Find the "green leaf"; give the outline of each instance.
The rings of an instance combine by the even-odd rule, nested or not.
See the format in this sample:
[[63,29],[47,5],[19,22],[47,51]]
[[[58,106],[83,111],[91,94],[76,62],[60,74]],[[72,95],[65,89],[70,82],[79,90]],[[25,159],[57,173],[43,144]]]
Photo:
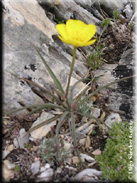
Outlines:
[[75,123],[74,114],[75,113],[71,112],[71,129],[73,141],[75,148],[77,145],[76,136]]
[[35,48],[39,55],[45,66],[53,80],[58,89],[64,94],[64,91],[61,85],[61,84],[51,69],[47,63],[42,55],[38,50],[36,46],[35,47]]
[[29,114],[33,114],[33,113],[41,111],[42,109],[49,108],[55,108],[64,109],[64,108],[58,105],[50,103],[48,103],[42,106],[38,107],[30,112]]
[[125,77],[117,80],[109,83],[99,88],[87,96],[82,100],[81,101],[79,104],[79,105],[83,105],[82,104],[86,102],[84,101],[86,101],[90,98],[92,98],[90,97],[96,94],[102,90],[107,88],[107,87],[119,82],[123,81],[124,80],[129,79],[135,76],[136,75],[132,75],[132,76]]
[[64,109],[64,108],[58,105],[50,103],[46,103],[48,104],[38,105],[31,105],[27,106],[17,109],[14,110],[10,112],[6,113],[6,115],[11,115],[11,114],[25,109],[29,109],[37,107],[37,108],[31,111],[30,114],[36,112],[37,112],[38,107],[40,109],[41,107],[41,110],[45,108],[57,108]]
[[56,133],[58,136],[59,132],[59,131],[62,125],[62,123],[65,119],[69,113],[68,111],[65,112],[61,115],[63,116],[61,116],[56,128]]

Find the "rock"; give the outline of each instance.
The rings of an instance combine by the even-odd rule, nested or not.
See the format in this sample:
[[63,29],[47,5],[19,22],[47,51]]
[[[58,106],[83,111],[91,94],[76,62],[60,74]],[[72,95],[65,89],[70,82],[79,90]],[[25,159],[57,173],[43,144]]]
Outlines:
[[83,138],[79,140],[79,145],[84,146],[85,146],[86,140],[86,138]]
[[81,121],[82,122],[87,123],[88,121],[87,122],[87,117],[83,117]]
[[99,171],[95,169],[86,169],[82,171],[76,175],[73,179],[75,181],[86,182],[87,181],[91,182],[99,179],[97,178],[100,177],[102,175],[101,171]]
[[99,118],[100,116],[100,111],[102,111],[98,108],[91,108],[91,113],[89,114],[95,117],[95,118]]
[[[107,99],[107,104],[109,109],[117,113],[120,113],[121,116],[124,120],[133,119],[133,116],[135,112],[134,109],[134,95],[133,93],[134,89],[133,78],[130,79],[126,80],[125,80],[121,82],[114,84],[101,91],[100,92],[102,96],[105,99]],[[127,49],[122,55],[121,59],[120,59],[118,64],[105,64],[98,69],[95,73],[95,77],[99,76],[103,74],[105,74],[96,80],[99,87],[104,86],[104,85],[121,78],[129,76],[132,76],[134,72],[134,65],[133,52],[134,48],[129,48],[131,49]]]
[[95,160],[95,159],[88,155],[81,153],[80,152],[80,156],[86,160],[86,161],[90,162],[94,162]]
[[71,143],[70,143],[65,140],[63,140],[64,145],[64,149],[67,151],[69,151],[71,147]]
[[131,3],[127,3],[129,4],[126,4],[125,9],[123,11],[126,15],[126,17],[129,21],[132,17],[133,13],[133,7]]
[[34,175],[38,173],[40,168],[40,161],[39,160],[35,161],[33,164],[32,162],[31,169],[31,170],[33,174]]
[[78,164],[80,161],[78,157],[77,156],[73,156],[72,159],[73,164]]
[[[56,125],[56,121],[55,120],[53,121],[49,123],[48,123],[32,132],[31,133],[31,137],[35,139],[42,139],[44,137],[51,131],[51,127],[52,127]],[[53,116],[55,116],[50,113],[46,112],[42,112],[41,116],[34,122],[31,128],[32,128],[37,125],[43,122],[44,121],[45,121],[53,117]]]
[[109,127],[111,128],[115,122],[116,123],[123,121],[122,120],[119,114],[117,113],[111,113],[107,118],[105,121],[105,124]]
[[91,125],[87,127],[87,128],[82,131],[82,133],[87,134],[92,131],[94,126],[96,125],[92,124]]
[[2,155],[2,159],[6,159],[4,158],[11,152],[7,150],[3,150]]
[[101,155],[101,151],[98,149],[97,149],[91,153],[96,156]]
[[3,164],[2,171],[2,176],[4,179],[4,181],[8,181],[9,183],[10,179],[14,178],[14,174],[15,172],[16,171],[7,169],[5,164]]
[[15,168],[15,164],[12,163],[8,160],[4,160],[3,162],[5,166],[8,170],[13,170]]
[[[119,0],[115,1],[111,0],[102,0],[104,1],[99,1],[100,5],[103,9],[108,15],[113,15],[113,13],[114,9],[116,11],[122,11],[123,10],[125,5],[129,2],[132,2],[129,0],[121,0],[123,1]],[[97,2],[96,3],[97,5]]]
[[14,149],[14,145],[12,144],[5,147],[7,148],[4,148],[8,151],[12,151]]
[[[63,44],[56,36],[52,36],[58,33],[55,28],[55,22],[53,23],[46,15],[43,9],[36,0],[32,2],[21,1],[3,0],[3,5],[6,10],[3,17],[4,23],[3,29],[4,33],[4,87],[3,85],[4,91],[4,110],[5,112],[9,112],[14,109],[29,105],[38,105],[44,103],[42,96],[46,96],[49,100],[50,98],[48,94],[43,94],[38,88],[30,86],[25,82],[20,79],[24,77],[31,80],[48,89],[51,90],[54,85],[52,78],[50,77],[39,56],[34,48],[32,43],[34,43],[38,46],[45,59],[60,81],[63,87],[65,89],[69,73],[72,60],[72,47],[68,45]],[[78,16],[83,19],[88,23],[92,23],[92,17],[90,13],[78,5],[72,0],[71,2],[65,1],[61,1],[59,5],[56,5],[55,9],[57,14],[62,14],[66,19],[70,18],[68,9],[73,12],[78,11]],[[87,67],[85,67],[83,61],[86,60],[82,54],[77,49],[76,66],[75,64],[73,75],[72,74],[73,83],[86,75],[88,71]],[[19,112],[25,114],[27,110],[24,110]],[[98,20],[93,17],[93,23]],[[82,11],[85,13],[81,16]],[[48,2],[53,5],[51,1]],[[62,11],[59,10],[60,6]],[[56,37],[54,40],[53,37]]]
[[50,181],[52,179],[54,171],[53,173],[53,169],[50,168],[46,170],[39,175],[38,176],[39,181]]
[[[17,138],[17,142],[15,139],[14,144],[15,145],[21,148],[24,148],[24,145],[28,143],[29,141],[29,135],[27,134],[26,136],[26,132],[24,128],[22,128],[21,130],[20,128],[19,136]],[[18,141],[18,145],[16,144]]]

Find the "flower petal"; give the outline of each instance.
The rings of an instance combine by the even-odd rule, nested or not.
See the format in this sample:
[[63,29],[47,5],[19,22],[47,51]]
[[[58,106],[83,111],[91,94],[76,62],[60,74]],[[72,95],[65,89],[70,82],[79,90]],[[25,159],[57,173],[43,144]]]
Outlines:
[[70,37],[74,37],[75,35],[76,34],[87,26],[85,23],[80,20],[75,20],[71,19],[66,22],[66,27],[68,34]]
[[72,44],[72,41],[68,40],[64,38],[59,35],[58,34],[59,39],[61,39],[64,43],[68,44]]
[[83,38],[84,42],[87,42],[88,41],[95,35],[96,31],[96,26],[92,24],[90,24],[86,26],[83,31],[82,30],[80,35],[82,40]]
[[67,39],[68,38],[68,34],[66,29],[66,25],[64,24],[58,24],[57,23],[56,28],[58,32],[62,37]]
[[96,40],[97,39],[93,39],[93,40],[87,42],[83,42],[79,45],[82,46],[88,46],[93,44]]

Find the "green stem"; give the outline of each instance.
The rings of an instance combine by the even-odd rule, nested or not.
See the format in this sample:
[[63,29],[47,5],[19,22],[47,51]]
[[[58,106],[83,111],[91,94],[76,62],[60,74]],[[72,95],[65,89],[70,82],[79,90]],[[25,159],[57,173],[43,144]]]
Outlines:
[[74,47],[73,50],[73,55],[71,67],[69,76],[66,90],[65,98],[67,98],[70,84],[72,74],[75,62],[76,53],[76,49],[78,48]]

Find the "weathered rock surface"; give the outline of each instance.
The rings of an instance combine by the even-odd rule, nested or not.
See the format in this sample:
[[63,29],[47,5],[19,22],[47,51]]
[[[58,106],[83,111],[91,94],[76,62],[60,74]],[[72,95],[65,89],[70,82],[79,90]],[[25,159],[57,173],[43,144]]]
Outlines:
[[[117,112],[121,115],[122,119],[132,119],[134,115],[134,102],[135,98],[134,93],[135,86],[134,85],[134,78],[130,78],[132,79],[125,80],[123,81],[110,86],[106,89],[101,91],[100,93],[105,94],[104,96],[108,97],[107,104],[112,111]],[[100,69],[96,71],[95,76],[98,76],[103,75],[97,81],[99,86],[102,86],[109,83],[121,78],[133,75],[134,73],[134,58],[133,51],[134,53],[134,48],[129,48],[131,49],[127,49],[123,54],[118,64],[104,64]]]
[[[45,59],[61,82],[63,87],[65,88],[69,72],[72,57],[70,52],[72,52],[72,47],[65,45],[58,40],[57,42],[52,39],[53,35],[57,34],[55,27],[55,23],[49,20],[44,11],[37,1],[28,2],[24,1],[4,0],[3,4],[5,8],[4,15],[4,66],[4,107],[5,111],[9,111],[15,108],[19,108],[21,104],[22,105],[39,104],[43,103],[42,98],[32,91],[31,87],[21,80],[22,77],[29,79],[36,82],[40,85],[50,89],[53,85],[53,81],[44,67],[42,62],[33,46],[33,42],[39,47]],[[82,62],[86,60],[78,50],[76,63],[73,74],[73,79],[77,80],[84,76],[87,72],[87,69]]]
[[[72,55],[72,47],[63,43],[58,39],[55,24],[57,23],[71,18],[80,19],[87,23],[96,23],[98,35],[101,31],[99,24],[104,18],[100,11],[100,7],[109,14],[113,12],[113,10],[124,11],[127,19],[132,17],[133,13],[131,5],[129,0],[117,1],[119,2],[104,0],[105,1],[85,0],[80,1],[78,0],[46,0],[48,1],[40,0],[35,0],[26,2],[25,0],[20,1],[8,0],[3,0],[2,2],[4,7],[3,11],[4,27],[3,25],[4,39],[4,84],[3,88],[4,98],[4,110],[7,112],[20,107],[33,104],[39,104],[43,103],[43,94],[38,89],[28,85],[28,84],[20,79],[23,77],[33,81],[46,88],[51,90],[53,88],[54,84],[52,80],[33,46],[33,42],[38,46],[40,51],[49,65],[53,70],[56,76],[58,77],[62,84],[63,88],[66,88],[66,85],[71,63]],[[133,116],[133,84],[132,80],[124,81],[109,88],[109,100],[108,105],[115,112],[122,112],[128,120]],[[125,76],[132,74],[132,55],[129,49],[123,55],[123,56],[119,63],[105,65],[96,72],[96,75],[104,74],[105,75],[98,80],[100,86],[121,77],[121,73]],[[76,62],[71,83],[72,85],[78,80],[82,78],[87,74],[88,70],[85,64],[86,59],[91,53],[91,47],[84,47],[77,50]],[[83,88],[84,84],[80,83],[76,93]]]

